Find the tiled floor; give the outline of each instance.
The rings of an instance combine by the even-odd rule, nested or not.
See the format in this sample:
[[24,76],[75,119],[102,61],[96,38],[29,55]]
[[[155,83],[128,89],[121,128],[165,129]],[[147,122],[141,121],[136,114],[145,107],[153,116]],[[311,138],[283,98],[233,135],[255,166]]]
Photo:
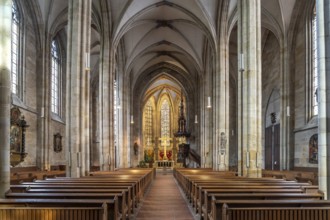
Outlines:
[[182,196],[181,192],[179,190],[178,186],[175,181],[172,173],[167,173],[165,176],[161,173],[157,173],[156,179],[154,181],[149,191],[145,197],[141,207],[136,216],[136,220],[195,220],[191,213],[186,202]]

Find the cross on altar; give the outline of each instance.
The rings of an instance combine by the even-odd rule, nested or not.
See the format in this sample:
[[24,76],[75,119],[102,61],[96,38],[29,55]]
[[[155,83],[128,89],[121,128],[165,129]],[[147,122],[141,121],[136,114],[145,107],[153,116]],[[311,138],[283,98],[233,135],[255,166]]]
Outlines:
[[161,141],[161,146],[164,146],[164,157],[166,158],[167,156],[166,151],[166,147],[169,146],[170,146],[170,140],[171,142],[172,138],[170,138],[167,136],[163,137],[158,139]]

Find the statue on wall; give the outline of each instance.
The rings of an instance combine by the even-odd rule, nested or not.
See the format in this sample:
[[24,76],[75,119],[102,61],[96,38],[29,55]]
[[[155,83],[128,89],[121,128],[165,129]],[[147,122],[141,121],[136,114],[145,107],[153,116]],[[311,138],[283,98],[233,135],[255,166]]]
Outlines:
[[309,143],[309,163],[316,164],[318,163],[318,136],[319,135],[315,134],[311,136]]
[[226,150],[227,137],[226,136],[224,132],[221,132],[221,134],[220,139],[221,137],[220,148],[221,154],[224,154]]
[[138,146],[137,142],[135,142],[133,147],[134,151],[134,155],[138,156],[136,155],[138,155],[138,150],[139,146]]
[[60,133],[56,133],[54,136],[54,151],[57,153],[62,151],[62,135],[61,137]]
[[30,126],[26,123],[24,116],[21,113],[19,109],[20,108],[14,107],[11,110],[11,115],[10,120],[11,124],[10,129],[10,163],[12,167],[17,166],[20,162],[24,161],[25,156],[26,158],[27,153],[25,153],[25,136],[26,128]]

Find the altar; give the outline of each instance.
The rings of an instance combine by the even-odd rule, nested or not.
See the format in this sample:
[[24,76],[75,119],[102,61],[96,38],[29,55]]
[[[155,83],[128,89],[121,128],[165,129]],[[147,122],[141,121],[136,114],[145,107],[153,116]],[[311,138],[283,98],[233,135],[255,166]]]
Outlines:
[[155,163],[156,168],[173,168],[175,165],[175,160],[177,157],[176,153],[177,155],[176,147],[173,142],[172,140],[174,140],[171,138],[166,136],[159,138],[161,145],[161,146],[158,152],[158,154]]

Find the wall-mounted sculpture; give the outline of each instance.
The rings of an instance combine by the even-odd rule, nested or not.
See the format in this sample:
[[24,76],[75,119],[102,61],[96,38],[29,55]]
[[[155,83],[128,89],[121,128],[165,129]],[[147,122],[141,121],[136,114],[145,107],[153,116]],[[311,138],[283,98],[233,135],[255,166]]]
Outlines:
[[54,151],[57,153],[62,151],[62,137],[60,133],[56,133],[55,135],[54,133],[54,144],[53,148],[54,146]]
[[20,108],[15,107],[11,109],[11,114],[10,141],[10,163],[12,167],[16,166],[17,165],[23,161],[27,154],[26,152],[25,154],[25,136],[26,128],[29,127],[24,119],[24,117],[21,113],[19,109]]

